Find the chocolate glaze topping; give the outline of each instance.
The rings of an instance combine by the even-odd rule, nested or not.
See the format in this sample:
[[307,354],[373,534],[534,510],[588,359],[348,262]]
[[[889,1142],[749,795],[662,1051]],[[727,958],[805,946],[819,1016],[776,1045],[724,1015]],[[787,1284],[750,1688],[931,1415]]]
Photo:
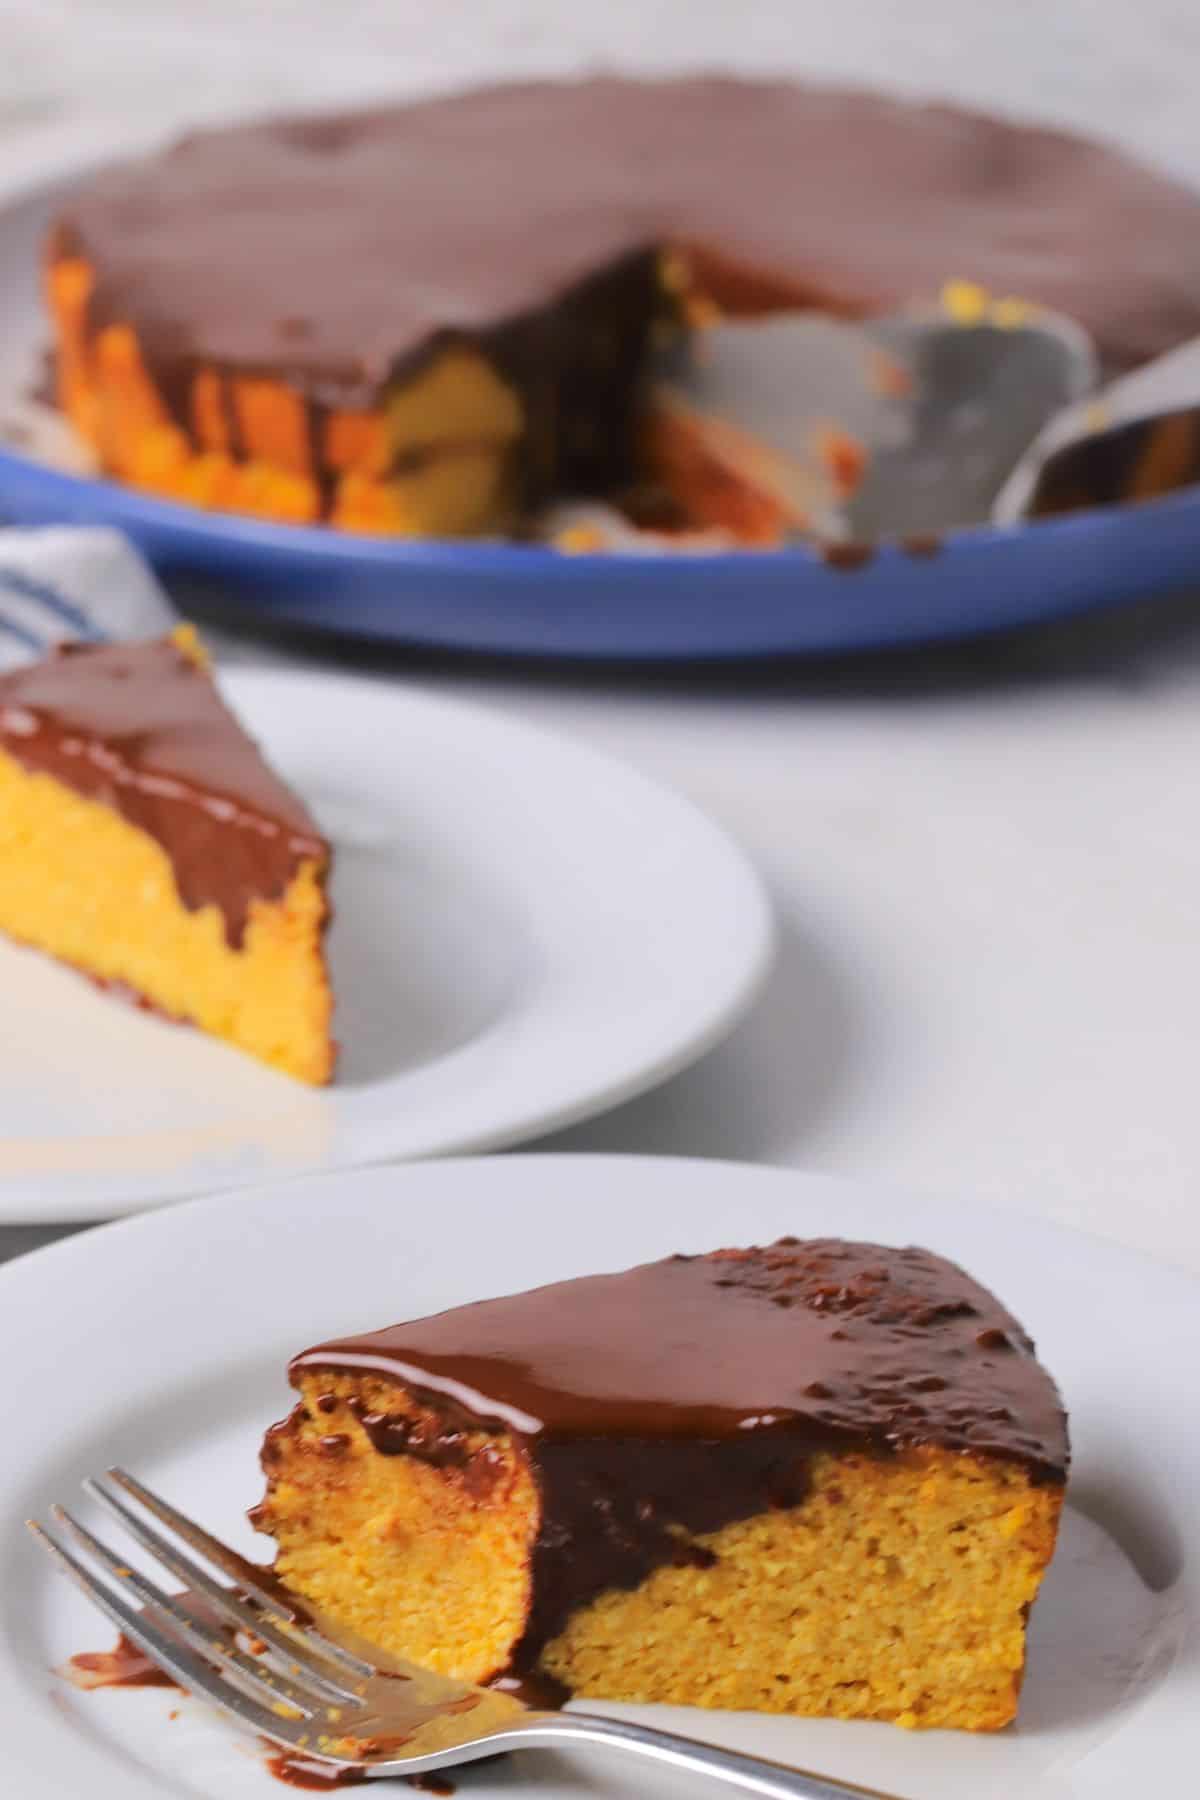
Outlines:
[[254,744],[225,706],[209,676],[170,639],[99,647],[69,645],[49,660],[0,676],[0,747],[30,772],[48,774],[81,795],[109,806],[154,838],[170,856],[180,897],[190,909],[215,904],[223,914],[227,939],[235,947],[242,942],[251,899],[279,900],[304,860],[327,861],[328,847],[304,805],[267,767]]
[[60,221],[59,248],[84,252],[97,270],[93,319],[134,323],[164,392],[197,363],[280,372],[315,395],[344,404],[368,403],[393,371],[445,332],[477,337],[540,313],[581,281],[654,244],[694,246],[716,286],[732,278],[745,304],[816,303],[856,315],[931,297],[954,275],[1063,310],[1087,326],[1110,365],[1130,365],[1200,332],[1200,196],[1118,153],[1054,131],[1020,127],[953,109],[775,83],[704,77],[652,82],[609,79],[505,86],[373,112],[262,123],[189,136],[168,154],[114,167],[79,192]]
[[177,1685],[172,1678],[122,1633],[110,1651],[76,1653],[69,1658],[61,1673],[73,1684],[85,1690],[104,1688],[151,1687],[172,1687]]
[[[450,1461],[461,1456],[464,1428],[513,1432],[537,1474],[543,1510],[534,1556],[531,1615],[514,1666],[530,1667],[573,1609],[607,1587],[632,1587],[664,1562],[711,1562],[713,1552],[691,1540],[740,1518],[803,1502],[815,1452],[859,1450],[886,1457],[925,1444],[1020,1462],[1036,1482],[1063,1482],[1068,1461],[1065,1418],[1053,1381],[1037,1362],[1032,1341],[997,1300],[956,1266],[926,1251],[829,1240],[782,1240],[771,1247],[671,1258],[620,1273],[562,1283],[306,1350],[290,1366],[293,1381],[309,1371],[365,1372],[388,1377],[438,1408]],[[387,1442],[374,1414],[372,1438],[383,1451],[405,1454],[403,1427]],[[427,1439],[417,1453],[433,1462],[438,1439]]]

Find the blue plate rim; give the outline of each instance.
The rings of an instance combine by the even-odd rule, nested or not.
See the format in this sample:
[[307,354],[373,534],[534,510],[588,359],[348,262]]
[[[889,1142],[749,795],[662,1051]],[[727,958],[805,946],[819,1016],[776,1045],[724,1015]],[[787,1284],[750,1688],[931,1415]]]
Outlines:
[[[682,567],[699,573],[728,572],[732,563],[832,567],[819,546],[801,543],[758,550],[740,546],[711,551],[564,551],[545,544],[483,539],[435,539],[360,532],[324,525],[291,524],[173,501],[110,478],[60,468],[0,444],[0,485],[8,475],[95,496],[116,514],[124,512],[203,540],[208,548],[218,541],[268,555],[305,555],[324,560],[436,567],[446,572],[539,574],[552,568],[557,578],[576,568],[587,573],[617,567],[641,574]],[[1051,535],[1067,544],[1074,538],[1091,539],[1098,531],[1121,529],[1133,515],[1145,519],[1200,507],[1200,483],[1153,499],[1097,507],[1021,524],[982,524],[911,535],[933,541],[933,549],[916,549],[895,537],[864,545],[871,561],[891,559],[928,560],[965,548],[985,551],[1036,531],[1045,543]]]

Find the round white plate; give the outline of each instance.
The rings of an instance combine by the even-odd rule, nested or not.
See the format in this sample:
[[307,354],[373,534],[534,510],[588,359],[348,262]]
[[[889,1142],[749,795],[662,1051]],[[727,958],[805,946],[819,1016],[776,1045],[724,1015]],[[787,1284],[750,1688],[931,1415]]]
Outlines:
[[[1004,1298],[1034,1333],[1071,1411],[1076,1460],[1060,1548],[1035,1612],[1020,1723],[1002,1734],[904,1733],[890,1726],[647,1708],[606,1708],[918,1800],[1122,1800],[1139,1791],[1183,1796],[1195,1756],[1200,1677],[1200,1427],[1193,1398],[1200,1359],[1200,1285],[1108,1244],[1039,1224],[823,1179],[716,1162],[533,1156],[371,1170],[205,1201],[84,1234],[0,1270],[0,1696],[0,1792],[25,1800],[138,1800],[176,1796],[269,1800],[282,1794],[255,1748],[227,1735],[199,1704],[161,1690],[80,1693],[50,1672],[74,1651],[111,1644],[112,1631],[25,1537],[20,1520],[59,1499],[89,1515],[77,1486],[84,1474],[120,1461],[252,1555],[270,1554],[242,1517],[262,1491],[256,1456],[262,1430],[289,1407],[285,1360],[310,1341],[526,1286],[682,1250],[769,1240],[786,1232],[921,1242],[960,1260]],[[699,1793],[616,1761],[525,1756],[462,1773],[461,1800],[496,1800],[520,1790],[547,1800],[612,1800]]]
[[92,1219],[187,1195],[368,1162],[508,1145],[617,1103],[672,1074],[717,1041],[748,1003],[769,962],[773,932],[767,900],[742,853],[686,801],[600,754],[497,713],[362,679],[240,669],[222,676],[222,690],[277,769],[309,803],[335,847],[331,956],[342,1057],[334,1086],[313,1091],[213,1040],[122,1005],[35,953],[0,942],[0,1221],[35,1223]]

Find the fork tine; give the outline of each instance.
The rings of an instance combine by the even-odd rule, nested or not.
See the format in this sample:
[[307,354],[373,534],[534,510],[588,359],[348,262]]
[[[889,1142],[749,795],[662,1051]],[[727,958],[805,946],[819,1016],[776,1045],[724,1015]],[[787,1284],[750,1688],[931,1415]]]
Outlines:
[[289,1720],[236,1689],[209,1663],[166,1632],[151,1612],[136,1609],[118,1593],[107,1587],[49,1528],[34,1520],[26,1521],[33,1536],[60,1568],[126,1637],[191,1693],[199,1694],[252,1731],[292,1748],[306,1748],[308,1734],[303,1720]]
[[282,1631],[238,1594],[208,1574],[206,1570],[147,1523],[115,1493],[111,1492],[102,1479],[86,1478],[82,1484],[85,1491],[117,1518],[132,1537],[191,1590],[202,1595],[233,1629],[241,1629],[265,1643],[288,1664],[288,1672],[319,1691],[319,1697],[334,1701],[357,1699],[356,1691],[334,1680],[326,1672],[303,1660],[310,1648],[297,1636]]
[[[241,1590],[270,1613],[278,1614],[282,1609],[278,1595],[255,1582],[245,1560],[122,1468],[114,1467],[107,1470],[107,1479],[128,1494],[214,1566],[230,1576]],[[375,1673],[373,1666],[328,1638],[315,1626],[298,1616],[294,1628],[315,1649],[359,1677],[369,1677]]]
[[290,1708],[303,1717],[312,1717],[321,1703],[312,1693],[236,1648],[215,1638],[212,1629],[199,1626],[178,1602],[120,1559],[109,1547],[96,1538],[65,1509],[56,1505],[51,1509],[53,1516],[105,1570],[112,1580],[137,1595],[140,1601],[170,1619],[170,1629],[203,1657],[217,1665],[235,1685],[248,1691],[252,1698],[264,1700],[268,1706]]

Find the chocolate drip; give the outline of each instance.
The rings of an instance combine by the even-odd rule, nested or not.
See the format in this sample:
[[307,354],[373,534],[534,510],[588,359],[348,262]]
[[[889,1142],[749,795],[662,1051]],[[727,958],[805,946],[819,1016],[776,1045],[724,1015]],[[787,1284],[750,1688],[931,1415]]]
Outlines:
[[850,542],[817,544],[816,551],[820,558],[827,566],[843,572],[859,570],[872,562],[877,554],[877,546],[869,543]]
[[317,487],[320,516],[327,517],[331,510],[337,486],[336,472],[326,462],[324,447],[330,408],[319,398],[309,395],[304,402],[307,465],[308,471]]
[[247,451],[232,377],[227,372],[219,376],[219,391],[221,408],[230,456],[237,461],[245,460]]
[[443,1430],[430,1432],[424,1423],[411,1418],[372,1411],[352,1399],[348,1408],[358,1419],[375,1450],[382,1455],[407,1455],[435,1466],[465,1468],[472,1459],[468,1428],[450,1426]]
[[158,361],[155,372],[157,391],[173,423],[186,433],[191,433],[193,425],[192,410],[193,385],[196,372],[195,358],[184,351],[178,351],[174,355],[161,357]]
[[[961,1269],[923,1249],[785,1239],[770,1248],[675,1257],[617,1274],[566,1282],[307,1350],[290,1365],[293,1382],[312,1370],[367,1373],[392,1379],[437,1411],[439,1426],[414,1452],[433,1462],[480,1427],[513,1433],[535,1473],[543,1503],[533,1562],[532,1609],[513,1666],[530,1669],[573,1610],[609,1587],[631,1588],[663,1564],[712,1558],[695,1540],[743,1517],[803,1504],[816,1453],[856,1450],[887,1457],[923,1445],[1019,1462],[1036,1482],[1063,1482],[1069,1454],[1059,1394],[1018,1322]],[[373,1414],[372,1440],[387,1453],[411,1453],[402,1428],[392,1438]]]
[[650,82],[610,79],[518,84],[353,115],[288,119],[189,136],[168,154],[115,166],[80,190],[57,228],[58,249],[83,252],[95,267],[94,323],[131,322],[159,386],[169,385],[168,364],[270,372],[334,405],[374,405],[390,374],[445,332],[477,338],[524,321],[524,352],[532,353],[561,296],[648,250],[669,244],[691,252],[712,289],[751,309],[814,304],[856,316],[932,297],[955,275],[1065,311],[1092,331],[1108,364],[1127,367],[1200,332],[1200,196],[1121,154],[1056,131],[1019,126],[953,109],[778,83],[706,77]]
[[745,1441],[729,1438],[714,1441],[631,1439],[614,1444],[610,1438],[541,1444],[537,1458],[542,1494],[542,1523],[534,1553],[530,1611],[523,1637],[512,1655],[514,1669],[535,1668],[543,1647],[560,1633],[576,1607],[610,1588],[633,1589],[657,1568],[668,1566],[707,1568],[718,1560],[710,1549],[688,1540],[777,1507],[800,1505],[807,1495],[811,1459],[817,1447],[834,1448],[835,1434],[815,1428],[802,1434],[783,1425],[749,1433]]
[[[330,1765],[289,1752],[279,1751],[267,1756],[264,1766],[271,1775],[286,1785],[311,1792],[329,1792],[363,1784],[370,1778],[366,1771],[351,1768],[337,1769]],[[399,1778],[410,1788],[424,1793],[451,1797],[457,1791],[455,1783],[441,1775],[414,1775]]]
[[171,639],[156,642],[100,647],[69,645],[54,658],[0,677],[0,747],[31,773],[48,774],[78,794],[108,806],[154,838],[170,857],[180,898],[192,910],[215,904],[223,916],[228,943],[241,945],[252,900],[279,901],[304,861],[327,862],[328,848],[306,808],[267,767],[253,743],[226,708],[210,678]]
[[122,1633],[111,1650],[100,1652],[79,1652],[70,1657],[62,1672],[74,1685],[87,1690],[109,1688],[176,1687],[178,1683]]
[[288,1786],[308,1792],[328,1792],[364,1784],[368,1778],[365,1771],[353,1769],[339,1769],[331,1765],[290,1752],[273,1750],[265,1759],[264,1767],[275,1779]]
[[532,1710],[544,1711],[561,1710],[571,1698],[570,1688],[546,1672],[528,1669],[520,1673],[509,1671],[497,1676],[487,1684],[493,1691],[510,1696]]

